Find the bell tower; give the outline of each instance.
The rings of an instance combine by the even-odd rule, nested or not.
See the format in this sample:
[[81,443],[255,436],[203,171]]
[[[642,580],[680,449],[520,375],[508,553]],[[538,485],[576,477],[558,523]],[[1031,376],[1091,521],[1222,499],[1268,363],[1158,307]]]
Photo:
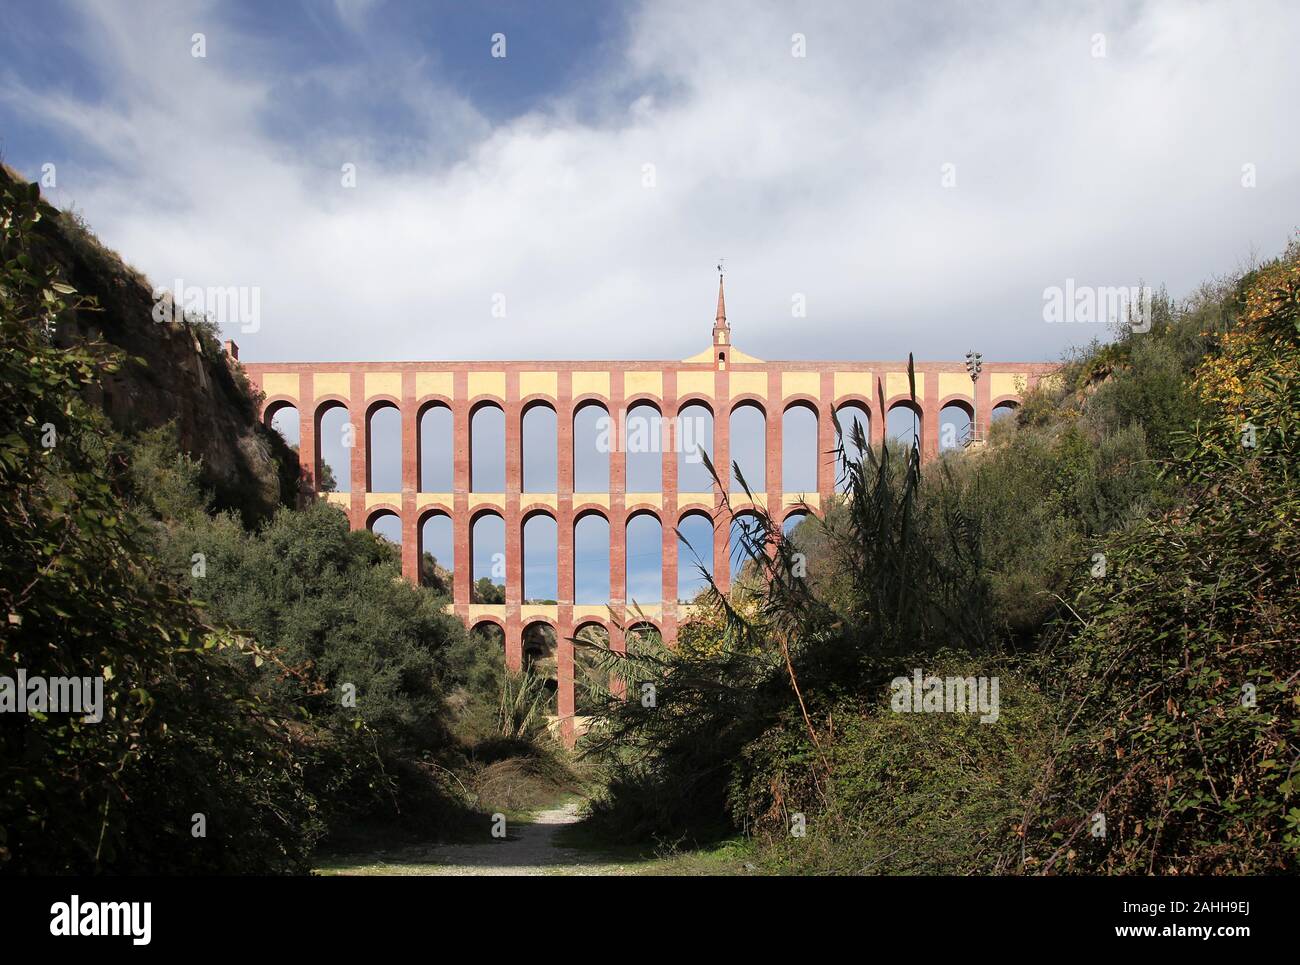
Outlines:
[[719,277],[719,287],[716,317],[712,332],[712,349],[715,370],[726,370],[731,352],[730,328],[726,318],[723,281],[723,266],[721,260],[718,265]]

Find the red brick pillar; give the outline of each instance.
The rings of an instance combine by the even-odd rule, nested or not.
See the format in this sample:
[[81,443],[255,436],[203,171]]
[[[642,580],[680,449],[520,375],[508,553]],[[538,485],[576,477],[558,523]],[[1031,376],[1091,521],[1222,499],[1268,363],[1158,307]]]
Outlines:
[[572,377],[569,371],[559,373],[557,411],[557,597],[561,619],[565,619],[565,609],[571,619],[575,596],[573,490],[574,475]]
[[928,462],[937,457],[939,450],[940,397],[938,391],[938,372],[928,369],[919,374],[918,382],[923,380],[924,390],[922,398],[918,401],[922,408],[921,423],[921,450],[923,462]]
[[626,414],[624,410],[623,373],[615,372],[611,380],[610,414],[613,424],[610,434],[612,450],[609,461],[610,535],[610,606],[617,621],[621,623],[626,619],[626,557],[627,553],[626,510]]
[[[837,436],[834,419],[834,378],[832,372],[821,372],[820,377],[820,390],[818,404],[818,459],[817,486],[821,508],[824,513],[826,504],[835,493],[837,477],[840,468],[836,451],[841,441]],[[851,427],[840,425],[843,432],[851,431]]]
[[522,670],[522,627],[517,606],[512,612],[507,605],[504,640],[506,665],[508,670],[518,672]]
[[457,615],[463,620],[468,619],[468,607],[472,600],[472,581],[473,565],[469,505],[471,449],[470,412],[467,397],[467,372],[457,370],[453,375],[453,395],[452,408],[454,445],[453,460],[453,601]]
[[885,443],[887,427],[887,413],[879,408],[884,397],[883,376],[878,374],[875,380],[873,397],[870,404],[870,412],[869,441],[873,449],[881,449]]
[[713,402],[714,416],[714,463],[718,478],[715,484],[714,543],[713,581],[719,592],[726,593],[730,588],[730,562],[729,539],[731,524],[731,514],[723,505],[724,498],[729,497],[731,480],[729,435],[730,425],[729,374],[724,370],[715,372],[716,391]]
[[[609,628],[609,645],[612,651],[619,653],[626,653],[626,636],[623,628],[612,621]],[[613,674],[609,683],[611,694],[615,697],[621,699],[625,697],[627,692],[627,682]]]
[[768,374],[768,412],[765,418],[765,465],[767,510],[776,526],[780,526],[784,505],[783,497],[784,489],[784,462],[783,443],[784,401],[782,396],[781,373],[771,370]]
[[992,411],[990,376],[983,373],[974,385],[975,391],[977,425],[974,427],[977,433],[976,439],[987,440]]
[[[316,492],[317,458],[318,453],[316,405],[313,392],[300,392],[299,407],[300,434],[299,449],[301,503],[305,503]],[[305,382],[313,377],[307,374],[300,380]]]
[[576,739],[574,718],[575,712],[574,652],[572,616],[567,620],[557,620],[556,635],[557,693],[557,710],[562,740],[566,747],[573,747]]
[[666,644],[675,646],[677,635],[678,561],[678,542],[676,533],[678,476],[677,443],[678,437],[676,371],[666,371],[663,375],[663,418],[661,424],[662,511],[661,516],[662,556],[661,635]]
[[505,557],[506,657],[508,666],[512,669],[522,668],[522,626],[520,612],[523,590],[523,539],[520,500],[522,469],[522,411],[519,401],[519,380],[517,371],[507,371],[506,376],[506,398],[504,408],[505,436],[505,494],[504,499]]
[[352,529],[356,530],[366,528],[366,494],[369,490],[369,432],[363,372],[352,372],[350,378],[349,407],[349,421],[353,428],[353,445],[350,455],[350,520]]
[[401,516],[402,540],[402,575],[417,586],[420,582],[420,564],[421,558],[420,531],[416,500],[419,484],[419,446],[418,415],[415,396],[415,372],[402,372],[402,390],[400,411],[402,431],[401,448]]
[[559,374],[557,390],[557,597],[558,609],[557,632],[557,709],[561,719],[561,735],[566,746],[572,746],[575,740],[573,718],[575,711],[574,676],[573,611],[575,596],[573,492],[573,413],[571,372],[565,371]]

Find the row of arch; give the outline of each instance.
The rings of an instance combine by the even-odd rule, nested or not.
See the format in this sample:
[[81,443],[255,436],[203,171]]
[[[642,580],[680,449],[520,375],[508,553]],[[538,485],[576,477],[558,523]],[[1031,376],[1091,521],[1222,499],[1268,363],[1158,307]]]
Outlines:
[[[427,583],[439,578],[432,564],[454,573],[455,567],[469,565],[473,602],[488,602],[481,579],[500,589],[509,580],[519,582],[521,600],[526,603],[549,603],[557,600],[560,576],[558,519],[547,510],[537,509],[524,515],[520,524],[520,548],[514,571],[506,549],[506,519],[495,509],[482,509],[470,518],[468,559],[457,559],[453,518],[440,508],[423,512],[417,530],[420,555],[430,557],[430,567],[421,566],[421,579]],[[646,509],[629,513],[623,529],[625,599],[642,603],[663,602],[664,524],[656,512]],[[589,509],[575,515],[573,527],[573,603],[603,605],[610,600],[612,534],[609,518],[599,510]],[[688,509],[679,514],[676,525],[677,601],[689,601],[702,589],[713,570],[714,519],[701,509]],[[369,514],[367,528],[397,545],[403,542],[401,520],[396,510],[381,508]],[[728,541],[732,577],[740,567],[739,533],[752,522],[752,514],[741,512],[732,521]],[[788,535],[807,517],[807,511],[795,506],[784,515],[783,526]]]
[[[604,404],[595,400],[581,401],[574,410],[572,432],[574,492],[608,492],[613,452],[623,455],[624,491],[658,493],[662,488],[662,458],[676,454],[679,492],[709,492],[714,485],[701,453],[713,460],[714,416],[711,405],[691,398],[679,404],[671,433],[659,405],[643,398],[625,406],[621,434]],[[781,477],[783,492],[815,492],[818,488],[818,412],[812,400],[795,399],[781,409]],[[470,409],[468,431],[469,487],[472,492],[499,493],[506,491],[506,410],[496,402],[484,401]],[[434,400],[423,405],[417,415],[416,490],[423,492],[453,492],[456,440],[451,407]],[[534,400],[522,409],[520,425],[522,488],[525,492],[557,492],[559,450],[556,409],[546,401]],[[374,401],[366,411],[366,492],[396,492],[404,488],[401,413],[395,401]],[[324,489],[351,490],[351,450],[357,439],[347,404],[336,399],[319,404],[314,417],[316,447],[313,476]],[[752,489],[765,490],[768,454],[767,410],[758,399],[741,399],[729,408],[729,463],[736,463]],[[949,399],[940,410],[938,450],[962,446],[970,435],[974,411],[966,399]],[[907,444],[923,441],[922,411],[909,400],[898,400],[888,407],[883,436]],[[289,401],[276,401],[266,408],[266,420],[294,446],[299,442],[299,412]],[[871,439],[871,414],[864,402],[847,401],[836,408],[836,418],[847,435],[854,420],[861,424],[865,438]],[[993,408],[994,420],[1011,411],[1017,403],[1006,399]],[[741,481],[732,476],[731,491],[740,491]]]
[[[557,658],[561,637],[607,649],[611,644],[611,623],[605,619],[583,618],[567,634],[550,619],[535,617],[524,622],[520,630],[520,665],[542,679],[550,690],[550,713],[558,713],[567,705],[569,712],[582,716],[596,711],[601,703],[599,698],[593,699],[588,683],[595,682],[618,691],[622,690],[621,682],[602,673],[586,648],[579,646],[572,648],[569,672],[562,675]],[[468,628],[506,660],[506,623],[500,617],[482,616],[473,621]],[[638,635],[662,633],[654,619],[643,618],[624,628],[621,635],[624,647]]]

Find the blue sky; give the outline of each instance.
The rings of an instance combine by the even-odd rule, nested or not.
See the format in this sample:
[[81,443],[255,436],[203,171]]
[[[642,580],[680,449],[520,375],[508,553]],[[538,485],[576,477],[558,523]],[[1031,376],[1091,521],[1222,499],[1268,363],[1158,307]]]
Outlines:
[[[726,257],[732,338],[745,351],[766,359],[955,359],[975,347],[989,360],[1048,360],[1110,330],[1103,323],[1050,324],[1043,313],[1049,287],[1167,285],[1175,295],[1282,249],[1300,222],[1300,129],[1294,118],[1300,9],[1294,2],[1139,0],[1062,5],[658,0],[625,3],[360,0],[269,2],[48,2],[8,5],[0,38],[0,157],[33,179],[53,165],[52,201],[78,210],[102,239],[159,285],[235,286],[259,294],[256,320],[226,322],[245,360],[681,359],[704,348],[713,321],[717,258]],[[505,57],[492,56],[496,34],[505,35]]]
[[[1300,131],[1281,120],[1293,114],[1300,11],[1293,3],[1173,2],[941,5],[835,2],[403,2],[396,0],[278,3],[56,1],[7,9],[0,45],[0,153],[31,178],[55,164],[54,201],[79,209],[104,240],[163,287],[173,283],[257,289],[261,302],[256,324],[227,326],[248,359],[681,358],[698,351],[711,326],[716,258],[728,259],[729,309],[738,346],[763,358],[952,358],[975,346],[990,359],[1056,359],[1066,346],[1108,334],[1104,325],[1046,323],[1043,292],[1047,286],[1165,284],[1176,294],[1284,246],[1300,211]],[[492,57],[493,34],[506,35],[506,57]],[[193,34],[204,34],[206,57],[192,57]],[[355,165],[356,186],[342,186],[346,165]],[[485,324],[507,337],[484,340]]]

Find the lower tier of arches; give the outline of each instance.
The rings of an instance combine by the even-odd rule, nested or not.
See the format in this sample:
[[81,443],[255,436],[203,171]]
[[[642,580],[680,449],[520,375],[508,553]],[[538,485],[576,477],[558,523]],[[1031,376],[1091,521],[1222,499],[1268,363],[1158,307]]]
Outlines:
[[[629,640],[639,633],[657,633],[669,646],[675,645],[678,626],[691,618],[690,606],[634,608],[620,607],[473,604],[467,606],[449,605],[471,632],[481,635],[485,646],[496,647],[507,668],[515,672],[527,668],[543,677],[552,691],[549,721],[557,737],[571,748],[585,730],[588,709],[584,704],[585,686],[580,678],[596,671],[583,642],[625,653]],[[614,694],[624,693],[637,682],[610,680],[606,683]]]

